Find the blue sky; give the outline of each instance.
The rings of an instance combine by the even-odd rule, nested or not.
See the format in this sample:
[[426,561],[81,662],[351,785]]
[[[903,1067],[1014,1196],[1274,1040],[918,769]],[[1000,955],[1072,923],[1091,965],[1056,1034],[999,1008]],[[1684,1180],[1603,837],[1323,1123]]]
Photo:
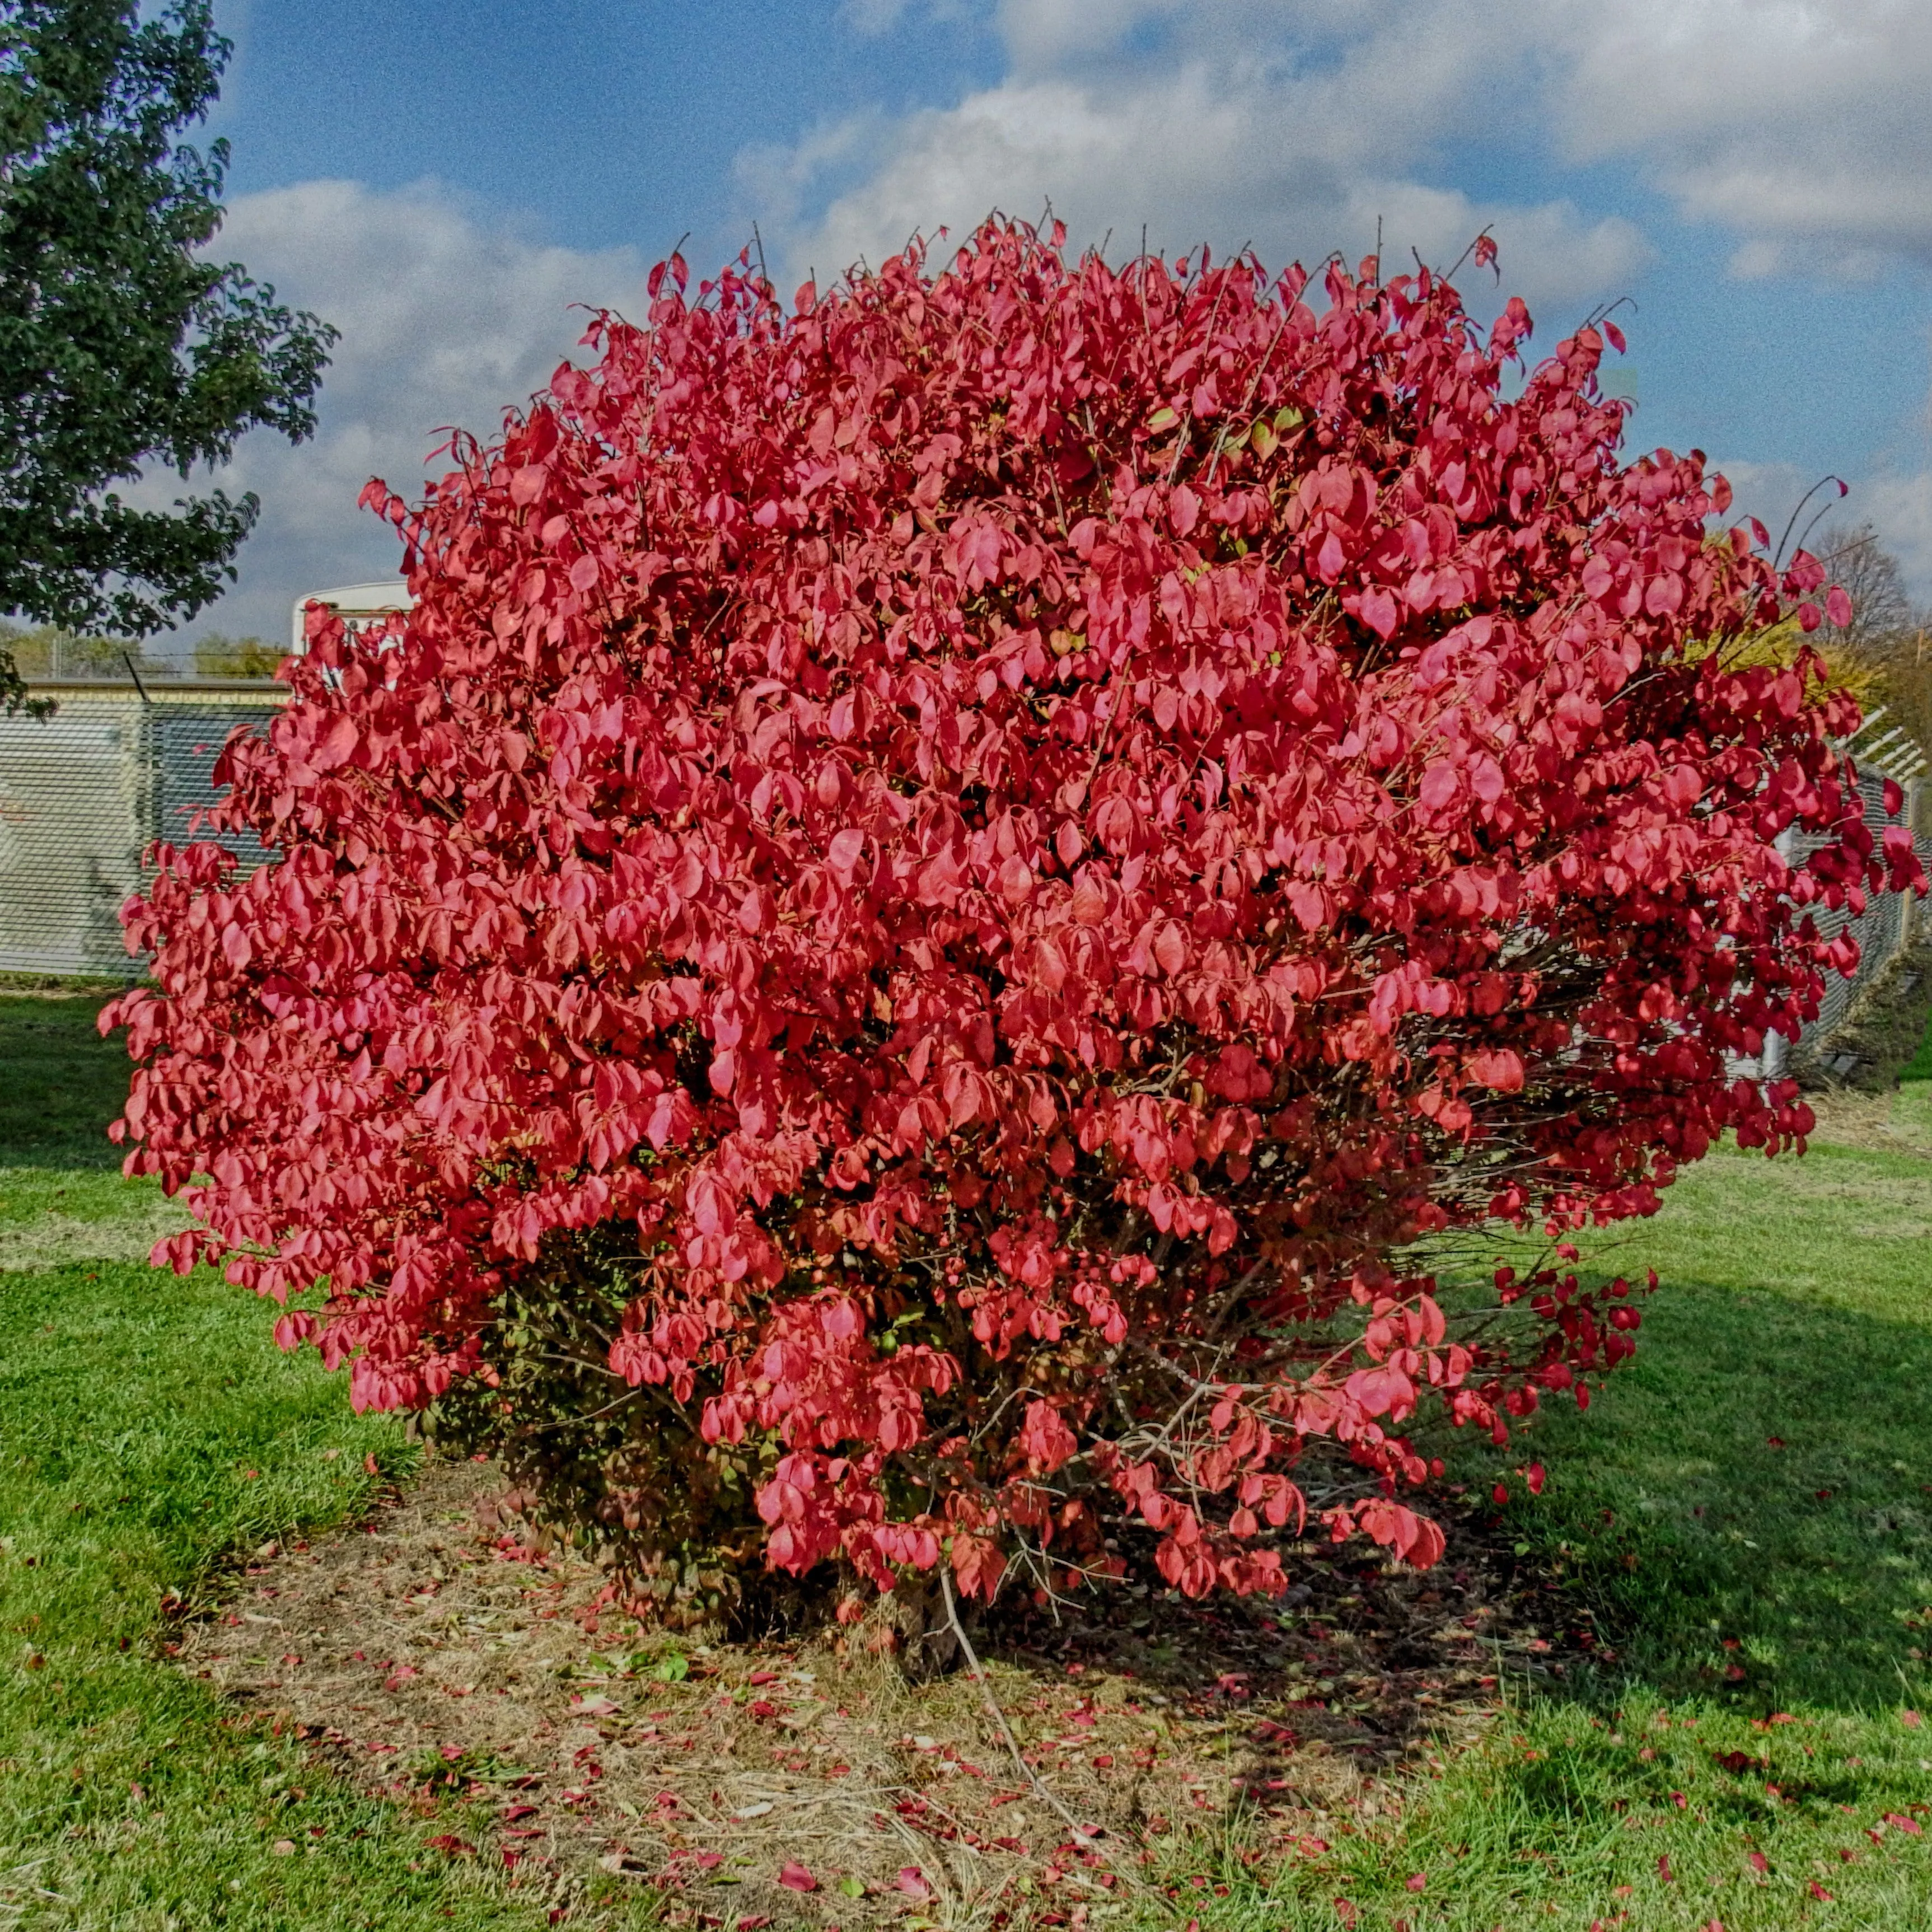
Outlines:
[[[1503,293],[1523,292],[1546,345],[1591,306],[1624,295],[1635,443],[1706,448],[1768,520],[1820,473],[1838,471],[1931,599],[1932,8],[1920,0],[481,0],[463,9],[403,0],[236,0],[218,13],[237,51],[212,128],[233,144],[230,223],[220,247],[344,330],[316,440],[299,451],[251,436],[228,480],[261,494],[264,513],[236,591],[189,628],[278,633],[298,592],[389,572],[394,544],[353,503],[369,473],[408,488],[442,425],[485,429],[546,377],[580,332],[572,303],[638,306],[645,269],[682,235],[694,266],[713,265],[760,231],[773,272],[788,278],[889,253],[913,228],[963,227],[994,204],[1030,216],[1050,199],[1079,241],[1179,248],[1251,242],[1268,261],[1369,250],[1380,218],[1387,256],[1450,260],[1486,221],[1501,241]],[[1472,306],[1498,296],[1472,279]]]

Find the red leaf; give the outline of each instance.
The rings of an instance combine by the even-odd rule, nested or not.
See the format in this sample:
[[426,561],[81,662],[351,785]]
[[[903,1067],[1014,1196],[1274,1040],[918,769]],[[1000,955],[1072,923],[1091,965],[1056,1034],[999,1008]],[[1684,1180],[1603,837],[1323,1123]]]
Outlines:
[[802,1893],[810,1893],[819,1889],[819,1882],[805,1867],[794,1862],[788,1862],[782,1868],[778,1876],[778,1882],[789,1889]]
[[1362,593],[1357,607],[1362,620],[1384,640],[1394,634],[1399,622],[1398,608],[1394,598],[1387,590],[1377,586]]

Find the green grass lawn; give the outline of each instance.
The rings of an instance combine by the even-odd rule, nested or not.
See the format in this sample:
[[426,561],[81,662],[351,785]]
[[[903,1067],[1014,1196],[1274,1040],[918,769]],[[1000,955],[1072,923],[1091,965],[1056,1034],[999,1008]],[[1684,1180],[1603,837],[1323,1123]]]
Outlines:
[[[1617,1654],[1564,1684],[1520,1685],[1487,1738],[1410,1785],[1399,1811],[1361,1822],[1264,1892],[1201,1846],[1175,1846],[1182,1880],[1173,1906],[1124,1908],[1136,1922],[1244,1932],[1355,1925],[1364,1932],[1487,1932],[1550,1927],[1760,1932],[1932,1924],[1932,1841],[1885,1818],[1932,1820],[1932,1162],[1821,1146],[1800,1164],[1720,1154],[1684,1177],[1664,1214],[1588,1255],[1606,1273],[1654,1262],[1666,1286],[1648,1305],[1640,1355],[1585,1414],[1547,1412],[1504,1461],[1546,1465],[1546,1493],[1509,1509],[1522,1551],[1593,1612]],[[548,1915],[425,1846],[449,1828],[356,1793],[168,1665],[169,1604],[218,1588],[224,1568],[265,1540],[319,1532],[367,1502],[367,1455],[400,1474],[408,1453],[392,1426],[350,1414],[340,1384],[272,1349],[262,1310],[207,1275],[178,1282],[140,1258],[172,1210],[148,1185],[122,1181],[98,1132],[118,1106],[125,1066],[92,1032],[94,1001],[0,998],[0,1924],[108,1928],[536,1927]],[[1932,1126],[1932,1065],[1895,1102]]]
[[204,1271],[184,1282],[146,1265],[146,1250],[172,1212],[150,1184],[124,1182],[100,1131],[125,1093],[125,1057],[93,1033],[94,1000],[0,999],[0,1924],[112,1932],[200,1932],[200,1928],[518,1928],[544,1925],[548,1915],[453,1868],[424,1839],[447,1831],[318,1774],[292,1743],[240,1720],[166,1661],[169,1604],[196,1601],[239,1552],[337,1521],[365,1502],[375,1483],[364,1458],[400,1471],[409,1459],[395,1428],[351,1414],[340,1382],[273,1349],[260,1306]]
[[1932,1083],[1932,1028],[1929,1028],[1926,1037],[1922,1042],[1914,1058],[1902,1071],[1901,1079],[1908,1087],[1918,1083]]

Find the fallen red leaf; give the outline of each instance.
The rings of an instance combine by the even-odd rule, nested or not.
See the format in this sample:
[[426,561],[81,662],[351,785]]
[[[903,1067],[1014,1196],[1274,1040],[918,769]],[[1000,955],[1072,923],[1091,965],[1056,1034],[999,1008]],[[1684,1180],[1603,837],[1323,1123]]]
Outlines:
[[932,1889],[920,1868],[913,1867],[901,1868],[895,1882],[897,1890],[916,1900],[926,1900],[932,1896]]
[[788,1862],[780,1870],[778,1882],[788,1888],[802,1893],[809,1893],[819,1889],[818,1881],[806,1868],[794,1862]]

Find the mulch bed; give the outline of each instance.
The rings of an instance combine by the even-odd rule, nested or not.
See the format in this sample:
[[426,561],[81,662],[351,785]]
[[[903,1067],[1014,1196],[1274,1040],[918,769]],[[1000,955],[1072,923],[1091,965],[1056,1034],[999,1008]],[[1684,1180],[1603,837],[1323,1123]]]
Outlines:
[[1190,1605],[1160,1592],[1110,1597],[1104,1624],[1010,1614],[980,1633],[987,1682],[1021,1742],[1024,1776],[969,1671],[916,1686],[887,1654],[884,1624],[764,1643],[707,1642],[649,1630],[598,1604],[605,1574],[572,1552],[532,1556],[496,1520],[499,1480],[488,1466],[431,1460],[408,1493],[388,1497],[363,1526],[308,1545],[261,1551],[222,1604],[176,1627],[176,1661],[236,1702],[238,1720],[290,1730],[331,1766],[447,1826],[430,1841],[442,1855],[496,1868],[502,1883],[584,1924],[614,1892],[661,1891],[668,1923],[722,1927],[1106,1923],[1136,1888],[1171,1880],[1191,1836],[1217,1837],[1259,1871],[1325,1852],[1330,1839],[1401,1811],[1412,1768],[1478,1738],[1496,1707],[1498,1676],[1569,1669],[1594,1637],[1550,1584],[1520,1568],[1476,1516],[1452,1530],[1450,1561],[1422,1576],[1322,1546],[1300,1553],[1288,1598],[1275,1604]]

